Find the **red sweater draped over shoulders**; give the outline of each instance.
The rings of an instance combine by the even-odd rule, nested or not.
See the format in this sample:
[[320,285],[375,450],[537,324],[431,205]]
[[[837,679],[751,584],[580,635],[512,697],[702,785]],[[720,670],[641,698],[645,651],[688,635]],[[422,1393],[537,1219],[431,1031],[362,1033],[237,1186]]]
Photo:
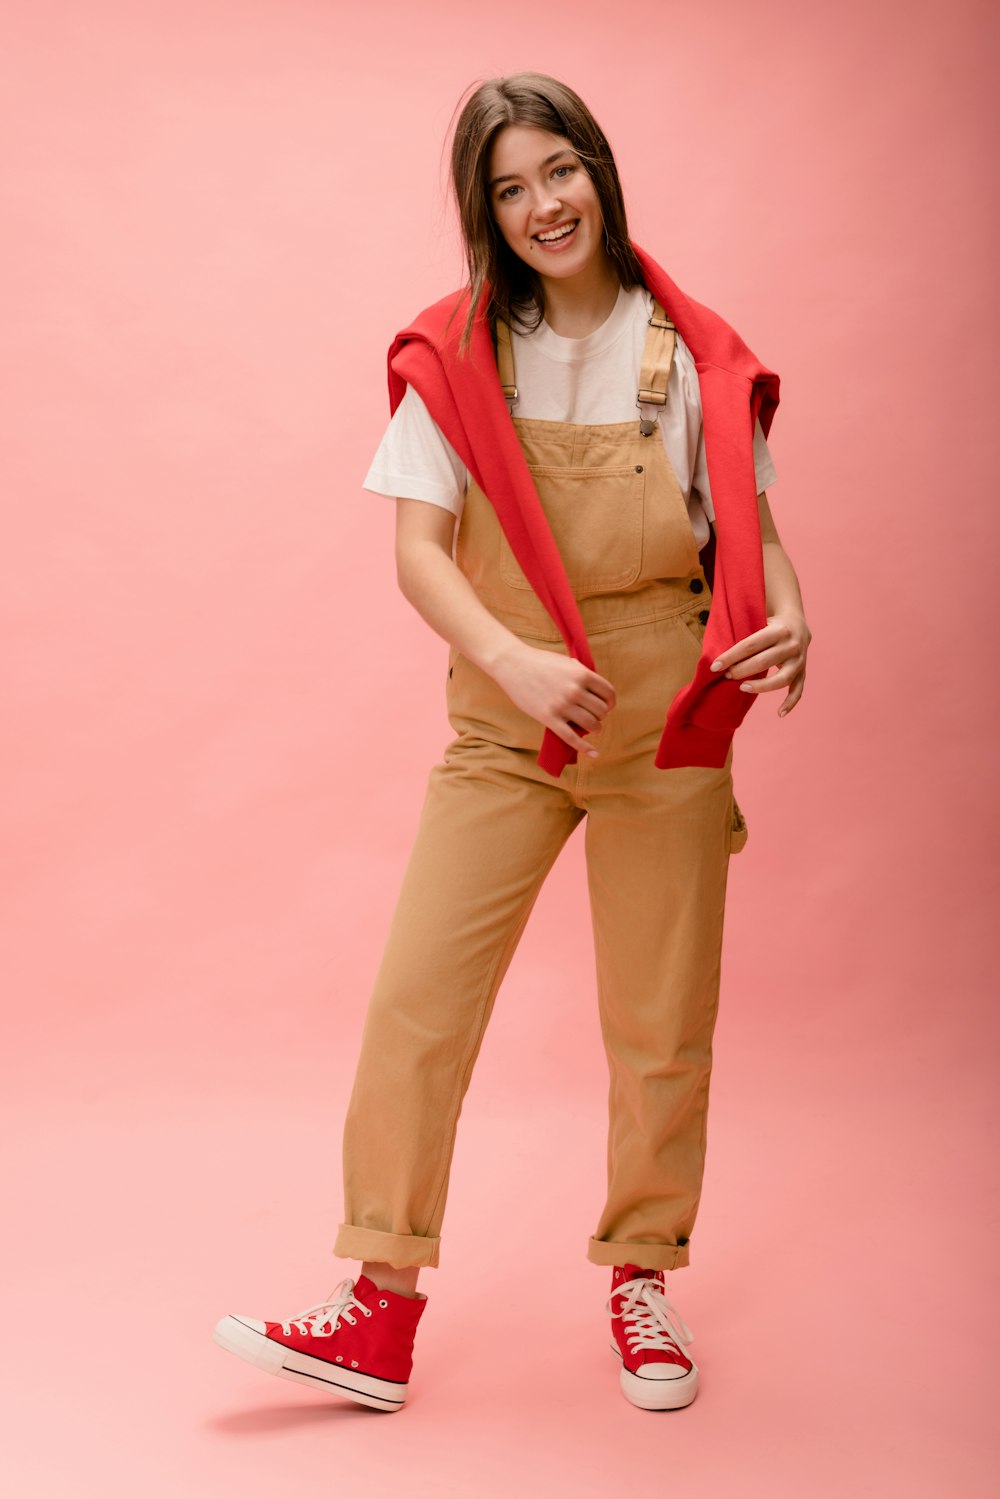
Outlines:
[[[694,674],[669,705],[654,764],[661,769],[686,766],[723,767],[734,733],[759,695],[741,692],[739,683],[709,670],[720,653],[766,624],[766,599],[753,447],[756,420],[767,438],[779,399],[779,376],[761,363],[734,329],[712,310],[687,296],[648,253],[631,241],[647,288],[671,317],[693,357],[699,378],[707,466],[716,521],[711,612]],[[519,565],[559,630],[572,657],[595,669],[580,611],[521,448],[500,385],[487,315],[488,287],[479,302],[468,353],[461,357],[458,346],[470,303],[468,287],[429,306],[395,336],[388,353],[389,409],[394,413],[409,383],[419,393],[433,418],[492,505]],[[555,778],[577,758],[577,752],[546,727],[537,763]]]

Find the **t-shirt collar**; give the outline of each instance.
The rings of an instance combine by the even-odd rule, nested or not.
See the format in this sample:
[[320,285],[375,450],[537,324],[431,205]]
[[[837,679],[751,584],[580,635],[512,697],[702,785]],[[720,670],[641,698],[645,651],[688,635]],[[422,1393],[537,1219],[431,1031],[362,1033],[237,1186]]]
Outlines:
[[559,335],[543,320],[535,332],[524,336],[530,338],[533,351],[560,362],[576,363],[604,352],[623,335],[630,326],[634,307],[633,298],[641,293],[642,287],[633,288],[632,293],[626,292],[624,286],[619,285],[618,296],[610,314],[598,328],[581,338],[566,337]]

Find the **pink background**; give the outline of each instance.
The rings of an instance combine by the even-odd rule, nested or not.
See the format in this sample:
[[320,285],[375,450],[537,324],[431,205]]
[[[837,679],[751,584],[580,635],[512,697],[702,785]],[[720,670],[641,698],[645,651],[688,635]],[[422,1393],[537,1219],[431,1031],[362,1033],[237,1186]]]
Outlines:
[[[995,1492],[995,962],[986,891],[996,863],[994,632],[985,610],[996,507],[996,25],[986,4],[706,5],[348,4],[295,0],[9,2],[0,65],[7,112],[3,167],[4,827],[6,1061],[5,1471],[19,1494],[520,1496],[984,1496]],[[441,148],[455,101],[471,80],[528,67],[562,76],[588,100],[615,146],[635,236],[691,295],[717,309],[781,377],[771,508],[800,578],[814,640],[803,702],[778,721],[783,692],[763,695],[736,737],[735,776],[751,839],[733,863],[705,1194],[688,1269],[670,1282],[703,1372],[699,1400],[671,1418],[636,1411],[621,1398],[606,1334],[607,1275],[584,1258],[603,1198],[606,1076],[597,1022],[581,840],[571,842],[547,884],[498,1003],[463,1114],[439,1270],[429,1271],[410,1402],[395,1424],[314,1396],[224,1355],[209,1334],[228,1310],[281,1319],[318,1300],[357,1265],[329,1253],[341,1213],[340,1134],[365,1007],[430,766],[443,749],[445,647],[396,591],[392,504],[359,488],[387,417],[384,354],[396,327],[463,279]],[[530,1260],[522,1234],[551,1246]]]

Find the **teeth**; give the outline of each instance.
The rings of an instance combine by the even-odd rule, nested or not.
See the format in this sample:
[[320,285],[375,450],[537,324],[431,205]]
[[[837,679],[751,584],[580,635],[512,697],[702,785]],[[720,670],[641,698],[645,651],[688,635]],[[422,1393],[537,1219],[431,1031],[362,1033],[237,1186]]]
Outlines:
[[547,233],[539,234],[535,236],[538,240],[545,242],[553,241],[566,236],[574,230],[578,221],[573,221],[575,222],[559,230]]

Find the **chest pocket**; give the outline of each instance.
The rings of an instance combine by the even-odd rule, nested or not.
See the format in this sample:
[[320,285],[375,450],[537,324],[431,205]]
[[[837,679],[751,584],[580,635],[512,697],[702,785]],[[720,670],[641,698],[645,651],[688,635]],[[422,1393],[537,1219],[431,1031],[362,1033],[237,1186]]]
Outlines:
[[[528,465],[572,588],[577,598],[627,588],[639,578],[642,562],[645,473],[642,465],[599,467]],[[501,529],[499,566],[502,580],[511,587],[527,590],[531,588]]]

